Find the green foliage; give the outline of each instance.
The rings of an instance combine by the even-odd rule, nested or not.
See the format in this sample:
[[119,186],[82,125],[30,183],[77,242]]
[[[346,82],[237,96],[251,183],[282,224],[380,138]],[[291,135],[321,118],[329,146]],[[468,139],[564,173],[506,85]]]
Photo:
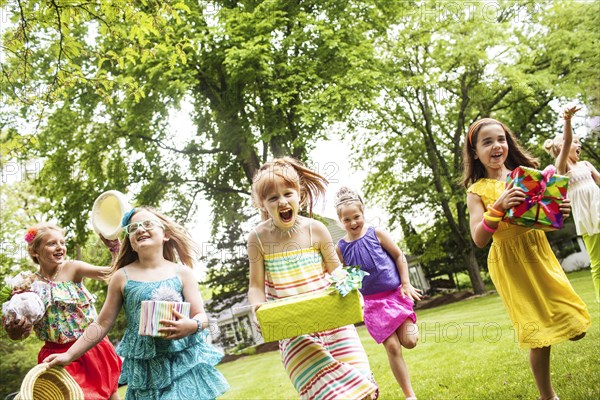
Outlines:
[[3,328],[0,335],[0,352],[2,371],[0,375],[0,395],[3,398],[8,394],[19,390],[23,378],[29,370],[37,364],[37,355],[44,342],[39,341],[33,333],[29,338],[22,341],[13,341],[9,339]]
[[[83,245],[87,236],[86,218],[95,197],[107,188],[133,193],[138,204],[170,205],[172,209],[163,211],[186,223],[196,210],[198,195],[210,200],[214,210],[213,232],[242,221],[239,210],[248,205],[250,180],[261,163],[272,156],[292,155],[304,161],[315,140],[325,137],[330,124],[351,113],[361,98],[373,95],[380,72],[373,68],[375,48],[372,37],[386,29],[378,21],[380,12],[373,1],[322,2],[318,1],[226,1],[132,2],[110,0],[97,3],[59,2],[5,4],[11,23],[2,40],[7,53],[1,89],[9,100],[1,112],[10,127],[11,157],[39,158],[43,166],[36,183],[36,193],[50,200],[45,212],[75,234],[76,243]],[[179,139],[173,136],[173,116],[184,104],[191,105],[192,123]],[[29,125],[22,126],[16,119],[15,109]],[[232,293],[234,288],[224,286],[223,293]]]
[[[401,214],[414,226],[425,225],[417,234],[422,237],[415,242],[414,234],[407,236],[408,243],[427,260],[435,262],[449,258],[460,260],[469,273],[476,293],[485,290],[479,274],[481,255],[471,242],[464,188],[461,184],[463,138],[470,123],[482,117],[492,116],[506,123],[525,145],[540,153],[543,140],[555,134],[558,117],[550,102],[564,102],[568,97],[592,106],[592,97],[583,92],[597,84],[590,71],[597,71],[597,51],[592,55],[594,39],[584,44],[565,31],[567,25],[578,26],[578,37],[599,38],[598,31],[592,27],[594,5],[579,1],[574,12],[563,13],[563,9],[571,7],[571,2],[499,2],[492,7],[486,2],[471,2],[462,4],[426,1],[422,3],[405,2],[401,8],[390,10],[388,23],[395,28],[380,40],[379,65],[383,73],[379,82],[382,95],[377,103],[366,103],[354,123],[365,128],[354,135],[355,148],[360,155],[355,161],[356,168],[362,168],[362,160],[368,160],[370,171],[364,187],[367,195],[374,198],[386,207],[395,224]],[[558,64],[575,56],[571,67],[559,69]],[[451,272],[454,264],[461,269],[460,263],[436,263]],[[590,55],[589,60],[572,54]],[[559,40],[563,34],[572,39]],[[436,10],[428,14],[423,10]]]
[[0,186],[0,241],[1,245],[0,252],[0,284],[5,291],[5,278],[14,276],[21,270],[34,270],[27,251],[27,245],[23,238],[27,228],[37,222],[36,218],[43,215],[39,209],[44,202],[43,199],[32,198],[29,194],[33,189],[27,174],[35,173],[35,164],[31,163],[27,164],[14,161],[2,161],[3,179],[12,181],[4,183]]
[[230,225],[224,230],[219,238],[216,242],[215,248],[205,254],[205,258],[208,266],[208,271],[205,284],[212,289],[212,297],[210,302],[207,306],[208,311],[217,313],[234,305],[246,297],[249,276],[247,250],[246,252],[245,237],[239,225]]
[[[448,246],[468,268],[476,290],[483,289],[469,232],[463,189],[460,185],[462,135],[471,121],[490,114],[506,122],[526,144],[539,149],[540,140],[554,135],[558,125],[551,104],[575,99],[587,105],[592,114],[597,112],[598,14],[594,2],[546,1],[454,2],[299,1],[129,2],[121,0],[97,2],[0,2],[9,21],[1,39],[5,55],[2,61],[0,123],[3,160],[36,161],[40,167],[28,191],[40,199],[36,211],[65,227],[73,235],[70,243],[83,246],[88,239],[88,213],[96,196],[108,188],[130,193],[137,204],[160,206],[174,218],[187,223],[197,210],[197,198],[209,198],[214,211],[213,234],[225,237],[228,226],[242,224],[252,176],[261,163],[272,156],[292,155],[304,160],[317,139],[325,137],[332,123],[342,121],[354,132],[358,151],[372,168],[365,188],[368,195],[385,203],[394,224],[402,213],[418,227],[418,214],[429,213],[428,220],[445,221],[432,238],[440,258]],[[231,266],[212,263],[210,268],[221,269],[209,277],[224,299],[241,289],[243,258],[235,259]],[[584,156],[599,162],[597,139],[584,140]],[[175,133],[173,127],[182,108],[190,108],[191,122]],[[243,240],[239,234],[235,240],[224,239],[233,254]]]

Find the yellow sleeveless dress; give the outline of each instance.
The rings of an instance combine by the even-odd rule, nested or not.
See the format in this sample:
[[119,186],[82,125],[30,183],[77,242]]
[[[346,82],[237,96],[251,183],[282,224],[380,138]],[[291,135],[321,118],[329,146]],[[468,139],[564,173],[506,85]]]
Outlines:
[[[575,292],[553,252],[543,231],[501,222],[494,235],[488,257],[488,267],[491,278],[507,310],[513,324],[520,348],[537,348],[549,346],[572,338],[586,331],[592,323],[585,304]],[[505,189],[505,182],[483,177],[466,190],[480,197],[485,207],[495,202]]]

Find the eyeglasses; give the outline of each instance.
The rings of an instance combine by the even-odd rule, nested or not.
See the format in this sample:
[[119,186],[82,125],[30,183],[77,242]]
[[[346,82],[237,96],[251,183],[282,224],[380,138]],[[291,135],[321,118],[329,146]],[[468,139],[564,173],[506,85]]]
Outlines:
[[150,231],[148,230],[152,230],[157,226],[164,229],[164,225],[159,221],[155,219],[147,219],[145,220],[131,223],[125,226],[124,229],[127,235],[130,235],[134,233],[141,227],[145,230]]

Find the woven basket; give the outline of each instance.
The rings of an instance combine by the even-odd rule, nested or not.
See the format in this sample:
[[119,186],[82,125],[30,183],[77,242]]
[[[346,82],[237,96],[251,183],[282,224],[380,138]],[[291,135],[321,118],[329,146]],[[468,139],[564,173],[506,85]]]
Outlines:
[[75,400],[84,399],[84,395],[82,389],[70,374],[62,366],[57,366],[47,369],[47,364],[43,363],[36,366],[29,371],[23,380],[20,390],[14,400]]

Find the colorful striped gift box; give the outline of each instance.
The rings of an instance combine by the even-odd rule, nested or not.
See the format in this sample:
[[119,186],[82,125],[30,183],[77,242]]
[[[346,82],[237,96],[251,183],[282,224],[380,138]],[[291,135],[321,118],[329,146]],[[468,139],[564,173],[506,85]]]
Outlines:
[[513,224],[545,230],[554,230],[563,228],[563,217],[559,207],[567,196],[569,177],[555,174],[555,167],[551,165],[542,171],[531,168],[520,166],[514,169],[508,177],[506,185],[514,181],[514,187],[520,187],[525,193],[526,197],[524,201],[506,212],[504,221]]
[[166,333],[159,333],[158,329],[165,326],[160,325],[159,321],[164,319],[173,320],[177,320],[173,313],[174,310],[189,318],[190,312],[190,302],[151,301],[142,301],[141,305],[139,327],[139,335],[144,336],[165,337]]
[[363,317],[360,294],[357,290],[351,290],[345,297],[332,288],[321,290],[267,302],[257,309],[256,314],[264,341],[269,342],[294,337],[299,335],[323,331],[363,321]]

